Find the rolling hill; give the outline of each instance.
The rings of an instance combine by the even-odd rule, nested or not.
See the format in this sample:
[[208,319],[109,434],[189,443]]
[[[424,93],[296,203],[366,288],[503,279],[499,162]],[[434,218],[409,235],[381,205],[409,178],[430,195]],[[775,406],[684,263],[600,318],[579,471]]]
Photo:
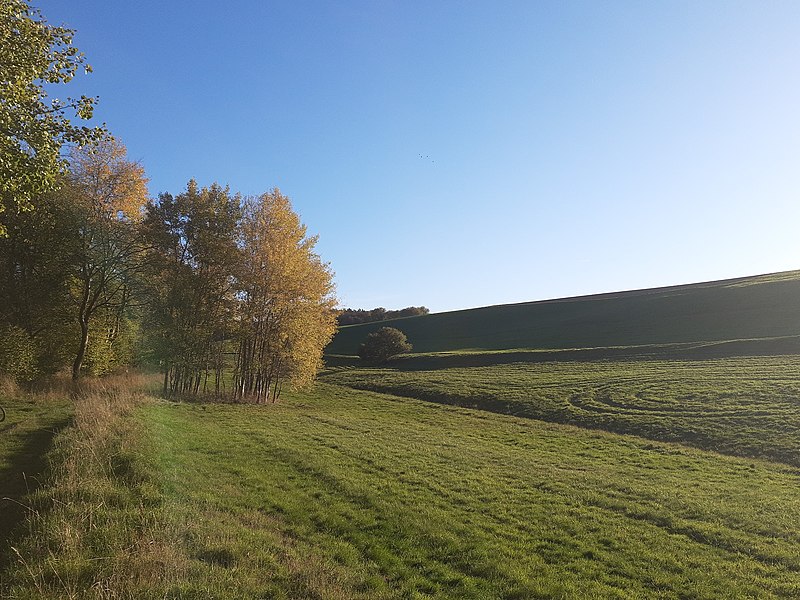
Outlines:
[[406,333],[416,353],[476,350],[604,348],[611,347],[720,342],[732,340],[763,340],[766,344],[775,343],[795,349],[798,345],[793,337],[800,335],[800,270],[772,274],[684,285],[485,307],[343,327],[325,351],[330,355],[353,355],[368,333],[385,326],[397,327]]

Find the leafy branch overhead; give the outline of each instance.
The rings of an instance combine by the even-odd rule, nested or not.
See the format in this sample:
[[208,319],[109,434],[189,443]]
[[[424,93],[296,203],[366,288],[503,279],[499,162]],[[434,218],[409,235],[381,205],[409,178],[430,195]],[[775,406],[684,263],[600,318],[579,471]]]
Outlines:
[[[0,129],[0,215],[9,210],[28,210],[34,207],[37,196],[57,187],[58,177],[66,171],[65,147],[92,144],[108,136],[105,126],[93,127],[74,124],[71,119],[87,120],[92,118],[97,98],[84,96],[77,98],[50,98],[45,88],[57,84],[67,84],[80,72],[92,72],[84,56],[73,44],[74,31],[68,28],[49,25],[38,10],[30,6],[26,0],[4,0],[0,5]],[[0,220],[0,235],[6,235],[5,222]]]

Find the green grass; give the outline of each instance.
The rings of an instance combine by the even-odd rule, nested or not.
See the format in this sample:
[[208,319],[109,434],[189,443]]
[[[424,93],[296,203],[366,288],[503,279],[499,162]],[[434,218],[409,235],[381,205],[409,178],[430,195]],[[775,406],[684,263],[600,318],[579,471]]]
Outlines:
[[473,407],[545,420],[638,435],[656,440],[675,441],[734,455],[768,458],[800,466],[800,356],[746,357],[696,361],[676,360],[553,361],[498,364],[486,366],[450,367],[459,356],[441,356],[442,368],[436,368],[437,356],[395,362],[391,368],[366,368],[356,367],[332,369],[323,378],[327,382],[432,401]]
[[31,492],[36,490],[45,475],[46,467],[45,457],[57,432],[66,425],[71,415],[71,407],[65,400],[39,399],[7,393],[0,395],[0,405],[6,410],[6,420],[0,423],[0,567],[6,563],[10,554],[10,544],[14,542],[14,536],[21,534],[18,528],[26,515],[25,497]]
[[[139,421],[132,417],[139,395],[130,388],[140,386],[138,379],[125,378],[121,380],[88,381],[79,386],[57,383],[55,389],[37,395],[35,405],[42,415],[30,428],[33,440],[47,433],[53,439],[45,457],[35,459],[43,466],[40,485],[25,492],[19,499],[19,505],[24,507],[24,519],[16,528],[13,538],[0,549],[0,597],[37,599],[86,597],[99,598],[115,597],[110,591],[120,581],[126,584],[137,580],[142,572],[158,574],[157,561],[152,560],[154,534],[153,523],[158,520],[160,491],[153,481],[158,475],[146,455],[147,437]],[[13,472],[25,467],[24,454],[4,449],[0,457],[9,464]],[[70,424],[52,437],[50,422],[63,422],[68,415]],[[5,400],[12,413],[25,402],[18,397]]]
[[[5,590],[10,598],[619,598],[791,598],[800,596],[800,506],[797,469],[761,461],[728,457],[676,445],[319,384],[316,389],[268,406],[177,404],[148,400],[127,417],[100,418],[102,434],[95,438],[107,458],[90,469],[93,487],[67,486],[64,470],[51,495],[74,508],[57,514],[58,503],[39,502],[42,513],[32,524],[29,542],[22,545],[25,562],[4,577],[13,584]],[[56,458],[63,463],[80,453],[76,430],[59,435]],[[69,544],[65,522],[70,521],[78,543]]]
[[431,315],[392,322],[408,333],[417,353],[380,367],[366,368],[350,356],[369,331],[387,323],[344,328],[331,345],[330,367],[315,388],[268,406],[166,403],[138,391],[154,387],[152,377],[92,382],[68,396],[50,391],[45,400],[7,394],[0,398],[10,417],[0,428],[0,506],[0,597],[16,599],[111,598],[315,598],[319,599],[382,598],[798,598],[800,588],[800,271],[761,277]]
[[368,333],[387,325],[399,328],[406,333],[416,352],[438,352],[469,349],[564,348],[587,348],[751,339],[800,335],[800,270],[769,275],[687,285],[518,304],[502,305],[343,327],[326,350],[331,354],[355,355]]

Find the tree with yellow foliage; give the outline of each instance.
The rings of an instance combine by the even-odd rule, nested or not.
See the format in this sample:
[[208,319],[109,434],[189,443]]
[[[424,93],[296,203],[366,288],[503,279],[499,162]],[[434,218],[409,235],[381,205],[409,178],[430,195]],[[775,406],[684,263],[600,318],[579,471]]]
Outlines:
[[251,398],[257,402],[276,401],[285,382],[294,387],[300,387],[312,381],[322,363],[322,351],[336,331],[336,301],[331,269],[315,252],[316,236],[307,237],[307,230],[291,207],[290,200],[276,189],[245,202],[242,224],[242,260],[241,281],[234,388],[235,397],[239,399]]

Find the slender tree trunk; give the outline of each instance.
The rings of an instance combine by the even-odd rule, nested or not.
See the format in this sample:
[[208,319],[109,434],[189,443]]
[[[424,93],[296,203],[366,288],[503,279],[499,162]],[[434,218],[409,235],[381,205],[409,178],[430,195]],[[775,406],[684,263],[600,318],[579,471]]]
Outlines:
[[277,364],[275,368],[274,373],[275,380],[272,395],[272,403],[274,404],[276,401],[279,388],[280,376],[279,370],[281,366],[281,360],[278,356]]
[[72,377],[73,381],[77,380],[80,376],[80,372],[89,342],[89,325],[88,320],[81,318],[79,321],[81,329],[81,335],[77,354],[72,367]]
[[89,320],[90,310],[89,306],[91,294],[91,283],[89,277],[86,275],[83,279],[83,285],[81,301],[79,308],[78,320],[81,330],[81,335],[77,354],[73,363],[72,372],[72,377],[73,381],[77,380],[80,376],[80,372],[88,345],[89,337]]
[[280,377],[276,377],[275,383],[273,389],[272,398],[272,402],[273,404],[277,401],[280,389],[279,387]]

